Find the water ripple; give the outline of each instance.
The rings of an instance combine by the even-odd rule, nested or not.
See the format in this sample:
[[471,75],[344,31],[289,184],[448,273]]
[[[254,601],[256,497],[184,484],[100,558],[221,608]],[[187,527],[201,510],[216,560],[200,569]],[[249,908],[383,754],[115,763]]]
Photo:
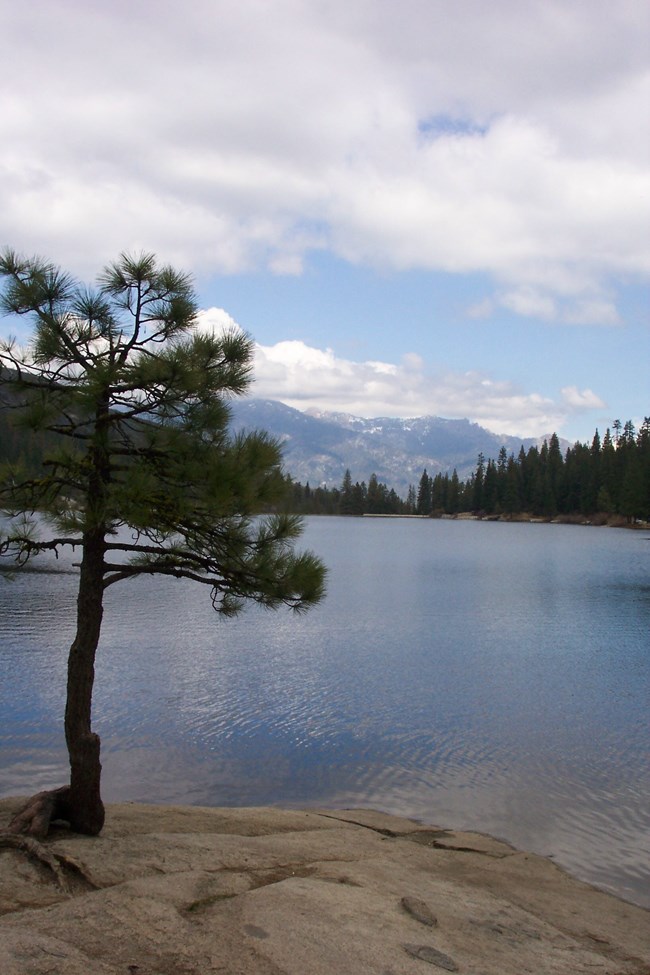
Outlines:
[[[365,805],[443,825],[486,831],[554,858],[580,876],[650,907],[650,767],[646,707],[650,696],[648,555],[635,533],[594,531],[561,526],[515,526],[450,522],[410,523],[323,519],[309,521],[307,542],[330,564],[329,599],[303,619],[254,610],[226,624],[214,616],[200,591],[166,580],[109,590],[97,668],[94,722],[103,740],[105,798],[210,804]],[[0,796],[64,782],[67,764],[60,726],[65,692],[65,668],[75,604],[75,577],[47,575],[0,583]]]

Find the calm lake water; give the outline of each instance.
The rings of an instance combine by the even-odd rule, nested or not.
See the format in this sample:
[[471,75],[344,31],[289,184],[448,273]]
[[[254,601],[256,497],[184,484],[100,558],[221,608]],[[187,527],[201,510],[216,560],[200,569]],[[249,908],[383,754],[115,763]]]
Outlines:
[[[566,526],[415,520],[308,518],[304,541],[330,565],[328,599],[304,618],[252,608],[236,620],[221,621],[212,611],[205,589],[176,581],[149,579],[109,591],[97,670],[94,725],[102,737],[105,799],[221,805],[369,806],[444,826],[479,829],[556,859],[577,876],[650,907],[650,541],[648,533]],[[10,582],[0,580],[0,795],[21,794],[64,783],[67,763],[62,731],[66,657],[72,635],[76,580],[73,574],[25,574]]]

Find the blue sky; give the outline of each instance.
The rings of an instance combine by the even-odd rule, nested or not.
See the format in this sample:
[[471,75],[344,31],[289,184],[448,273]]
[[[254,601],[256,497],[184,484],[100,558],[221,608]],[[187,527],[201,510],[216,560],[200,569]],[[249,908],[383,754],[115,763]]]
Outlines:
[[650,413],[650,121],[650,9],[644,0],[501,0],[493,5],[475,0],[212,0],[105,3],[38,0],[23,6],[2,1],[0,47],[5,79],[0,96],[0,243],[49,256],[87,281],[122,250],[148,249],[196,274],[204,328],[235,320],[258,342],[254,394],[276,398],[300,409],[340,410],[365,415],[468,417],[496,431],[528,436],[551,433],[584,441],[618,417],[639,422]]

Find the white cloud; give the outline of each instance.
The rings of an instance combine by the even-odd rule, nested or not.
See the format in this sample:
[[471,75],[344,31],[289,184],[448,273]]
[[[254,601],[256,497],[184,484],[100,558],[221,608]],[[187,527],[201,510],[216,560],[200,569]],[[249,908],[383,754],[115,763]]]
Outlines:
[[621,324],[621,318],[613,301],[596,297],[589,299],[582,299],[567,308],[563,320],[569,324],[602,325],[612,326]]
[[198,329],[209,332],[219,332],[232,329],[240,329],[241,327],[229,313],[222,308],[214,307],[200,311],[198,315]]
[[[36,0],[5,9],[0,44],[5,80],[0,96],[0,206],[3,239],[18,247],[50,254],[85,277],[123,248],[148,247],[175,262],[202,271],[230,272],[265,267],[279,274],[299,274],[310,250],[326,248],[351,261],[385,267],[489,273],[518,314],[616,323],[614,298],[602,299],[604,282],[650,273],[647,103],[650,96],[647,44],[649,8],[644,0],[594,4],[593,0],[550,0],[533,4],[502,0],[497,9],[479,0],[404,0],[335,0],[323,6],[306,0],[276,0],[271,17],[259,0],[201,0],[182,7],[178,0],[106,5]],[[569,295],[574,306],[556,306]]]
[[563,400],[567,406],[576,411],[582,410],[603,409],[607,406],[591,389],[578,390],[577,386],[568,386],[561,389]]
[[300,341],[285,341],[272,346],[256,345],[255,381],[252,391],[254,396],[279,400],[299,410],[314,409],[345,412],[364,417],[438,415],[450,418],[469,418],[496,432],[525,436],[541,436],[560,428],[573,412],[605,405],[593,392],[572,387],[564,389],[561,403],[535,393],[525,393],[513,383],[497,380],[478,372],[432,374],[426,370],[424,362],[417,356],[408,353],[399,364],[366,361],[356,362],[339,357],[330,349],[322,350],[311,347]]
[[540,294],[539,290],[528,287],[523,287],[518,290],[501,295],[499,300],[502,305],[520,315],[538,317],[547,320],[554,320],[557,315],[556,301],[547,295]]
[[[468,418],[497,433],[538,437],[559,430],[572,417],[594,409],[606,409],[606,403],[589,388],[580,390],[574,385],[562,388],[559,402],[535,392],[525,393],[517,384],[476,371],[457,373],[430,370],[421,355],[406,352],[397,363],[369,360],[360,362],[340,357],[331,348],[317,349],[297,339],[269,345],[255,344],[254,383],[250,391],[255,397],[275,399],[302,411],[309,409],[344,412],[363,417],[407,417],[434,415],[450,418]],[[213,307],[199,312],[199,327],[211,331],[240,327],[230,314],[221,308]]]
[[571,300],[558,296],[552,296],[535,287],[523,286],[515,290],[499,294],[493,302],[484,302],[468,310],[469,317],[488,317],[494,313],[496,303],[520,316],[537,318],[547,322],[555,322],[571,325],[590,325],[617,326],[621,324],[621,318],[614,301],[609,298],[597,295],[595,288],[592,297],[584,297]]

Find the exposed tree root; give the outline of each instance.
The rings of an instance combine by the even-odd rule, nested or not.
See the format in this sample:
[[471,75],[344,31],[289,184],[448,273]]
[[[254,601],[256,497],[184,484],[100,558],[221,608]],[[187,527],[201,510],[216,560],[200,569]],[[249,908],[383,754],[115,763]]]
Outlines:
[[25,805],[13,818],[7,827],[0,830],[0,850],[7,849],[18,851],[41,864],[51,871],[57,884],[62,891],[69,894],[71,890],[67,874],[81,880],[86,888],[97,889],[96,885],[81,864],[68,855],[50,850],[39,841],[47,836],[51,823],[58,819],[67,819],[67,801],[70,788],[66,786],[55,790],[42,792],[31,797]]
[[68,805],[69,787],[65,786],[58,789],[41,792],[31,797],[25,805],[14,817],[7,828],[8,833],[25,835],[40,840],[47,836],[51,822],[57,819],[68,820]]
[[12,849],[24,853],[29,857],[36,860],[51,870],[60,889],[66,893],[70,893],[69,885],[57,858],[53,855],[38,841],[27,836],[3,831],[0,835],[0,849]]
[[82,865],[73,858],[62,853],[50,851],[41,843],[37,840],[27,836],[7,831],[0,831],[0,849],[11,849],[22,853],[46,867],[51,871],[58,886],[62,892],[68,894],[72,892],[66,871],[82,881],[86,889],[99,889]]

